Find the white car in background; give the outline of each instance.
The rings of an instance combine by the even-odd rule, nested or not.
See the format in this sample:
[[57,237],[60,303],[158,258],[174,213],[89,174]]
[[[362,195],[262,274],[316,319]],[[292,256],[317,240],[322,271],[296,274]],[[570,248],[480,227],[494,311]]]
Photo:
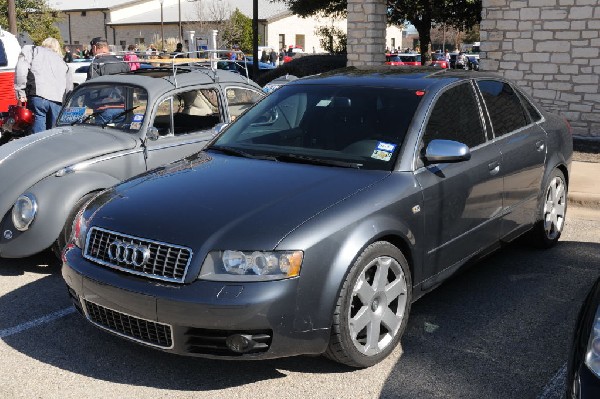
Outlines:
[[86,81],[87,75],[88,70],[91,63],[91,59],[78,59],[68,64],[73,77],[73,83],[74,87],[75,87],[82,83]]

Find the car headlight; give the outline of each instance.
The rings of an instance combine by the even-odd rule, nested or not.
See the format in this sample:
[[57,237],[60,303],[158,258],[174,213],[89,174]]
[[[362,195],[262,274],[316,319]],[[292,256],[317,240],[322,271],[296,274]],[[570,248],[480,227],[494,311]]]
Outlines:
[[25,231],[28,229],[35,217],[37,212],[38,206],[36,199],[34,195],[29,193],[19,196],[13,206],[12,211],[12,220],[14,225],[17,230],[21,231]]
[[226,250],[224,251],[213,251],[209,253],[202,266],[198,279],[204,280],[223,281],[260,281],[284,279],[299,276],[303,258],[303,251],[248,251]]
[[600,307],[597,308],[595,316],[587,347],[585,358],[585,363],[590,370],[597,376],[600,377]]

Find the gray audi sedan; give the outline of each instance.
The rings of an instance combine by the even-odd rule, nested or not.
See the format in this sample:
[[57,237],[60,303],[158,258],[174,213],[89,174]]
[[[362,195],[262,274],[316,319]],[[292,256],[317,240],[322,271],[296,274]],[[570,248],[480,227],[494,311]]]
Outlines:
[[567,120],[545,111],[517,86],[497,75],[459,71],[350,68],[291,82],[270,94],[223,130],[203,151],[122,183],[97,195],[76,217],[71,242],[63,254],[63,275],[76,308],[95,326],[135,342],[173,353],[217,358],[260,359],[317,353],[352,367],[368,367],[386,358],[398,343],[405,328],[412,303],[467,263],[526,233],[531,243],[548,248],[558,241],[565,221],[572,141]]

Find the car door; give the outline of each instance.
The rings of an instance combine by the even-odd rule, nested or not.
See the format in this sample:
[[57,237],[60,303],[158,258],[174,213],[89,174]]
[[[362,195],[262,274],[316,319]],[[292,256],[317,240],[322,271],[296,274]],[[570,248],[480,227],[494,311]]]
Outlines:
[[[503,156],[504,167],[500,173],[504,180],[503,219],[501,229],[501,236],[516,232],[534,222],[537,212],[537,207],[546,153],[546,133],[536,122],[541,120],[541,116],[529,103],[524,103],[525,99],[509,84],[500,80],[488,79],[477,79],[477,85],[486,105],[486,111],[491,122],[494,139]],[[529,105],[533,111],[529,112],[525,105]]]
[[433,104],[426,123],[421,143],[423,150],[432,139],[440,139],[458,141],[469,146],[471,154],[470,160],[456,163],[443,163],[423,165],[416,170],[415,176],[422,189],[425,239],[424,245],[425,275],[433,275],[460,263],[498,241],[502,203],[503,182],[499,174],[503,167],[502,155],[496,146],[487,139],[479,103],[473,84],[469,82],[463,82],[444,91]]
[[217,89],[211,88],[195,88],[195,89],[178,92],[161,100],[156,106],[154,113],[154,118],[151,126],[158,130],[159,136],[157,140],[146,140],[147,152],[147,168],[150,169],[190,155],[203,149],[206,144],[214,135],[213,127],[224,120],[221,103]]

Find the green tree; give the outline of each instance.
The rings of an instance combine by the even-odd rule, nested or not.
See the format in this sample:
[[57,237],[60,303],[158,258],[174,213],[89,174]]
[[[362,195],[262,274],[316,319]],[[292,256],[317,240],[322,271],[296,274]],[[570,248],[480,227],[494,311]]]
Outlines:
[[[53,37],[62,42],[60,32],[56,24],[60,19],[57,12],[49,8],[45,0],[16,0],[16,10],[17,30],[20,32],[27,32],[33,40],[35,44],[40,44],[46,37]],[[0,14],[0,25],[5,29],[8,25],[8,16],[6,11]],[[0,0],[0,9],[4,10],[8,10],[8,4],[7,0]]]
[[231,48],[234,46],[238,46],[243,51],[247,53],[251,53],[253,48],[252,41],[252,19],[246,16],[236,8],[225,25],[222,36],[223,43],[226,47]]
[[[431,40],[431,29],[438,24],[444,24],[464,30],[468,30],[481,21],[481,0],[387,0],[388,23],[396,25],[403,25],[407,21],[415,26],[419,34],[420,49],[424,63],[431,58],[429,52]],[[293,13],[305,17],[323,12],[327,14],[345,15],[347,7],[347,0],[278,0],[287,4]]]
[[347,47],[347,34],[342,30],[334,26],[320,26],[315,29],[315,33],[319,38],[320,46],[329,53],[338,54],[346,53]]

